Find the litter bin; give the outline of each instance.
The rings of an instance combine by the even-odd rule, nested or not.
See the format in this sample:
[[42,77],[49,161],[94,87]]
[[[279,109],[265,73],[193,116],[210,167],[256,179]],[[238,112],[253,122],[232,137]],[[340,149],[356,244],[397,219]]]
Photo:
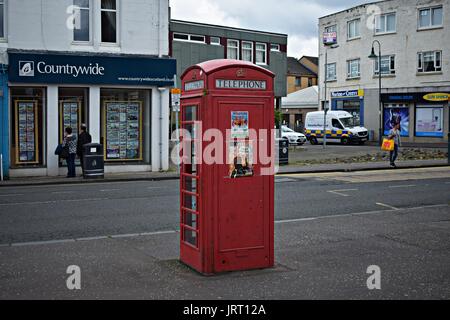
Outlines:
[[279,165],[288,165],[289,163],[289,141],[286,139],[279,139],[278,142],[278,146],[279,150],[278,155],[279,153]]
[[84,174],[84,178],[91,179],[98,179],[104,178],[104,164],[103,145],[96,143],[91,143],[83,145],[84,155],[83,160]]

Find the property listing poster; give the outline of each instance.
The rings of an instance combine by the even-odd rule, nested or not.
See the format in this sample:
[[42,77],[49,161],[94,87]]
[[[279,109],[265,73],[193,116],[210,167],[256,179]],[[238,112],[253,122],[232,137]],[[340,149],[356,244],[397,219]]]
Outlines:
[[233,111],[231,114],[231,138],[243,139],[248,138],[249,134],[249,113],[246,111]]
[[141,111],[141,104],[138,102],[111,102],[106,104],[106,159],[111,160],[140,160],[141,156],[141,139],[140,135]]
[[228,143],[229,167],[229,175],[231,178],[235,178],[253,176],[253,151],[252,142],[248,140],[241,140],[239,141],[231,141]]
[[417,106],[416,111],[416,136],[431,137],[444,137],[444,132],[443,111],[443,106]]
[[384,135],[388,135],[390,131],[394,126],[396,122],[400,121],[400,130],[401,136],[409,137],[409,126],[410,122],[409,109],[408,107],[395,107],[391,108],[386,106],[384,109]]
[[62,130],[63,132],[65,128],[70,127],[72,128],[72,132],[77,136],[78,136],[79,121],[79,116],[80,106],[78,102],[64,102],[62,103],[63,113],[63,126]]
[[18,110],[17,114],[18,142],[18,163],[24,163],[37,162],[37,157],[36,124],[36,107],[34,101],[28,102],[18,102],[17,106]]

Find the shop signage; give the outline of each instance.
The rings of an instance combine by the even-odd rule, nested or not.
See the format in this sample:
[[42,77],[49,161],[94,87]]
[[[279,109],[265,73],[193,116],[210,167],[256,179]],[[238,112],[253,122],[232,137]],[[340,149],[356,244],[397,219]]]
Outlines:
[[326,45],[332,45],[337,43],[337,32],[324,32],[323,35],[323,43]]
[[332,92],[331,94],[332,98],[336,98],[355,97],[364,97],[364,90],[360,90],[362,89],[358,90],[354,90],[344,91]]
[[266,86],[266,81],[250,80],[231,80],[217,79],[216,82],[216,88],[221,89],[240,89],[261,90],[266,90],[267,84]]
[[450,99],[450,94],[446,93],[429,93],[431,94],[424,95],[423,98],[424,100],[436,102],[449,101]]
[[173,59],[162,59],[151,57],[147,57],[91,55],[81,54],[77,55],[69,54],[57,54],[15,53],[9,52],[9,81],[13,83],[68,84],[97,84],[166,86],[173,85],[173,80],[176,73],[176,61]]

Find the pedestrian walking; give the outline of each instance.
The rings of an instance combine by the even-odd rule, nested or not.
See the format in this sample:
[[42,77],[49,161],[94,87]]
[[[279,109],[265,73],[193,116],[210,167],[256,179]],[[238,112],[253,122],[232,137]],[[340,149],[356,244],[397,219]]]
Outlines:
[[62,147],[68,149],[68,156],[66,160],[68,169],[68,173],[67,176],[68,178],[72,178],[76,177],[75,161],[77,150],[77,138],[76,136],[72,134],[72,128],[68,126],[65,130],[63,144],[62,142]]
[[88,133],[86,124],[82,124],[80,128],[80,131],[77,142],[77,154],[80,160],[82,170],[83,174],[81,175],[84,175],[84,150],[83,146],[92,142],[92,138],[90,134]]
[[390,166],[394,168],[396,168],[395,162],[398,156],[399,149],[401,145],[400,122],[395,122],[394,127],[390,130],[388,138],[393,140],[394,142],[394,148],[390,153]]

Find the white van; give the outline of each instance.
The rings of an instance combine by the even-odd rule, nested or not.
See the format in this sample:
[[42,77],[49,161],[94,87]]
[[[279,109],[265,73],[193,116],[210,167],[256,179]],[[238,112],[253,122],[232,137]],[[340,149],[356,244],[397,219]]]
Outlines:
[[[332,142],[339,142],[343,144],[357,143],[364,144],[368,139],[368,129],[354,124],[354,117],[349,113],[345,111],[328,111],[326,119],[326,127],[327,141]],[[319,111],[315,112],[311,112],[307,113],[305,121],[305,133],[311,144],[317,144],[323,140],[324,120],[324,111]]]

